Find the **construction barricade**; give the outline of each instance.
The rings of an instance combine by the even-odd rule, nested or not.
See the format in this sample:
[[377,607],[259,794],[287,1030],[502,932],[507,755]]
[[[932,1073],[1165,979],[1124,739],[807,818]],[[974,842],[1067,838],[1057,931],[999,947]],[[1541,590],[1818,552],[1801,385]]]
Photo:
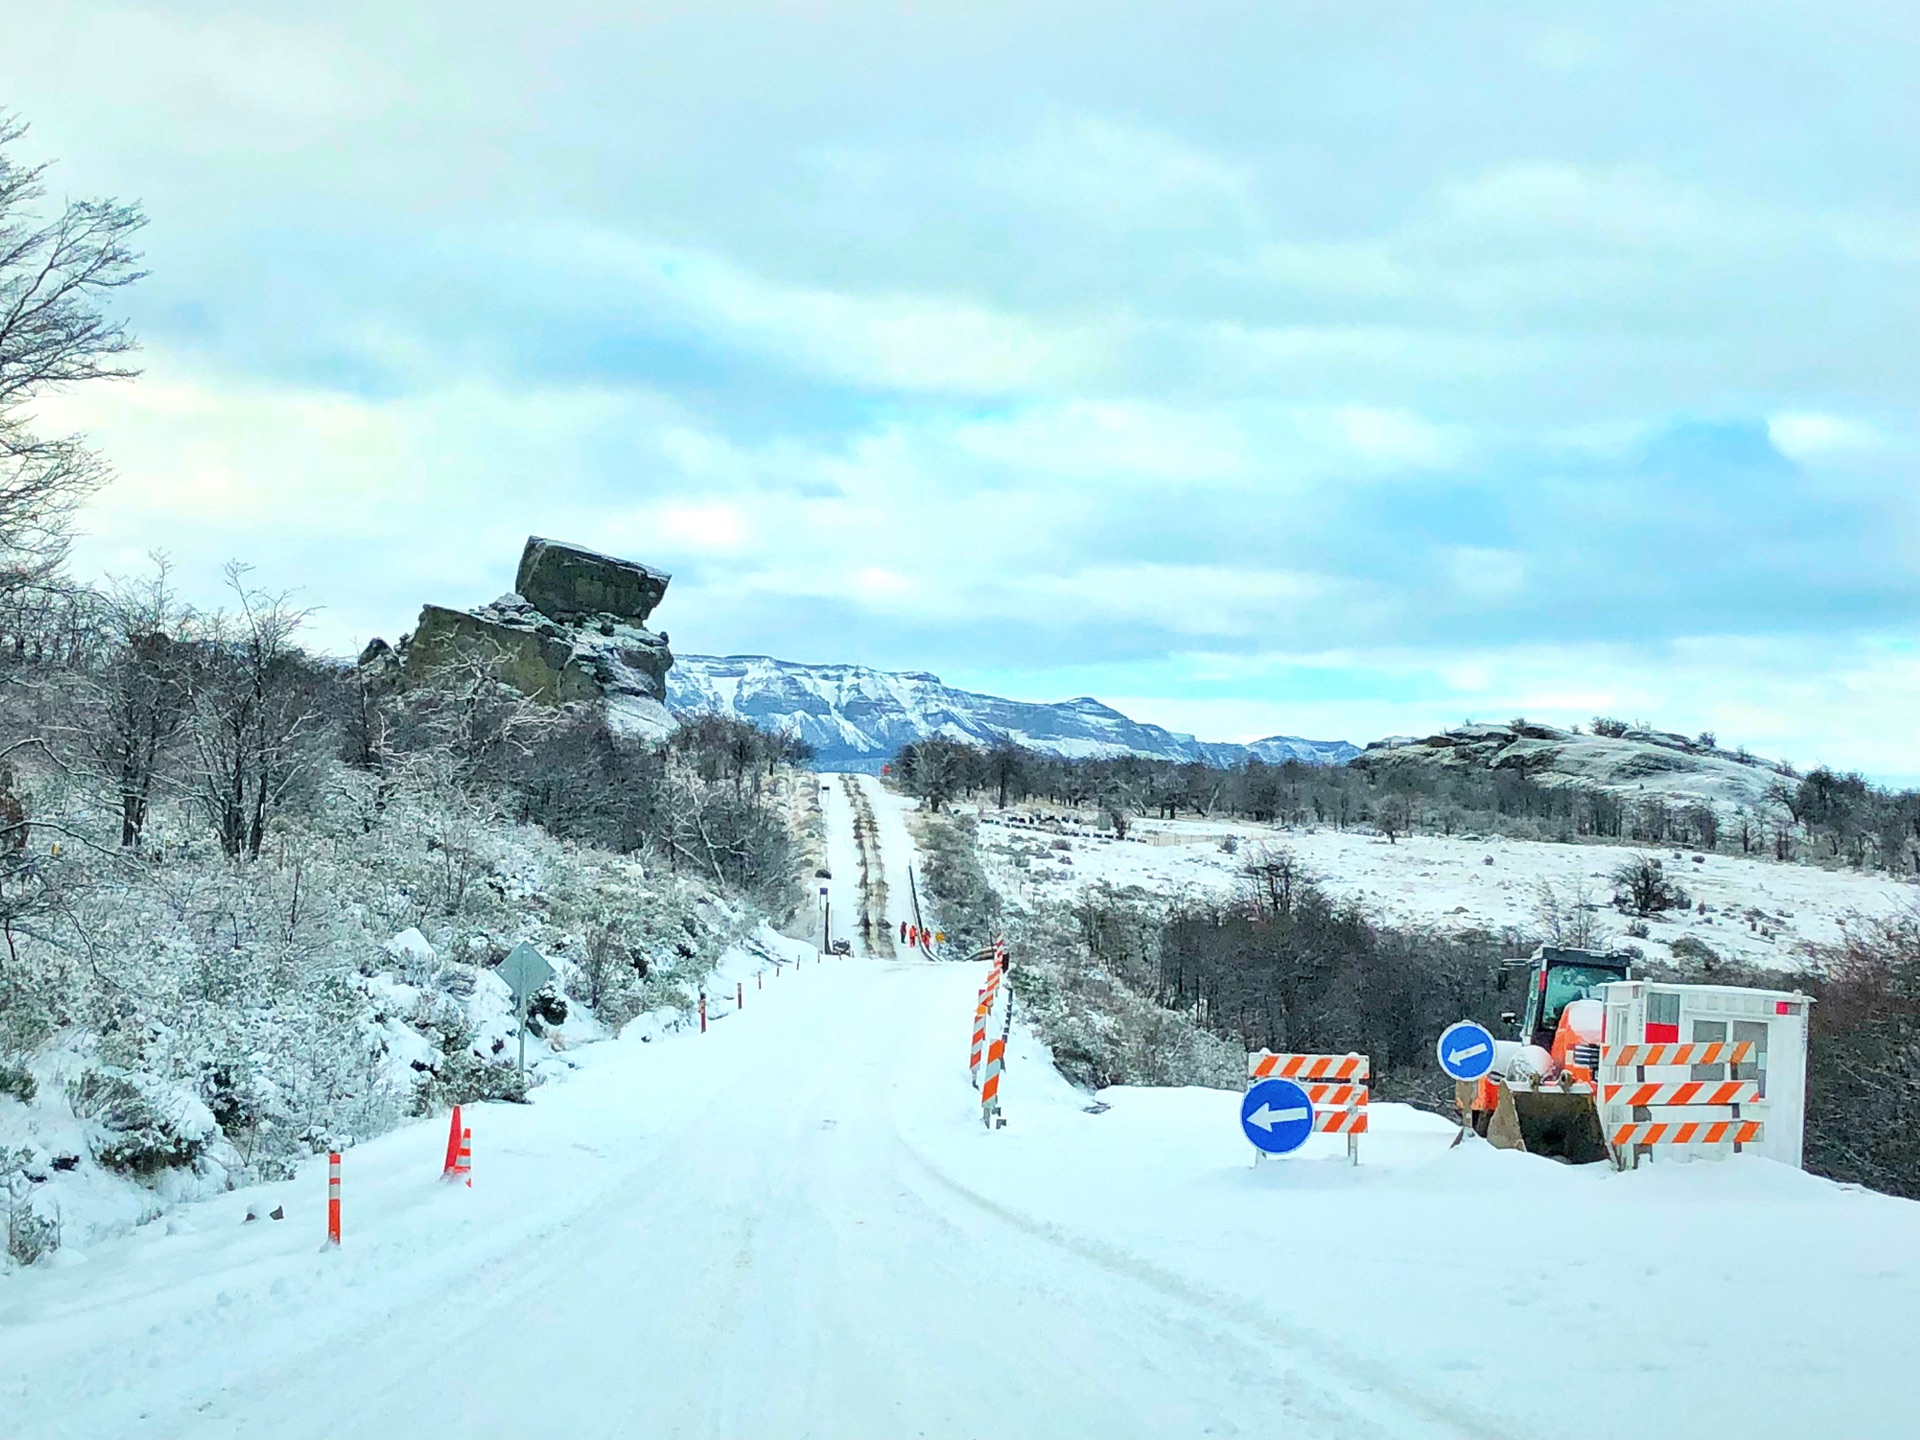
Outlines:
[[[1358,1136],[1368,1130],[1370,1057],[1352,1053],[1341,1055],[1286,1053],[1259,1050],[1248,1054],[1247,1089],[1267,1079],[1291,1079],[1305,1091],[1312,1106],[1312,1131],[1346,1135],[1349,1161],[1358,1164]],[[1256,1158],[1264,1158],[1265,1152],[1256,1150]]]
[[991,1013],[1007,966],[1006,954],[1003,942],[997,942],[992,949],[980,952],[974,958],[992,958],[993,967],[986,982],[978,993],[970,1045],[970,1081],[978,1089],[981,1083],[980,1073]]
[[[1757,1046],[1752,1042],[1713,1042],[1628,1044],[1601,1047],[1599,1088],[1603,1129],[1618,1167],[1632,1168],[1656,1146],[1686,1148],[1731,1145],[1735,1152],[1764,1138],[1763,1122],[1742,1114],[1742,1108],[1762,1101],[1762,1085],[1756,1078],[1734,1078],[1734,1069],[1754,1062]],[[1710,1068],[1718,1073],[1701,1078],[1699,1068]]]
[[[982,957],[990,956],[993,963],[987,980],[978,993],[970,1046],[970,1072],[973,1082],[980,1090],[983,1124],[990,1129],[1001,1128],[1005,1122],[1000,1103],[1000,1088],[1005,1066],[1005,1055],[1011,1027],[1013,1000],[1011,986],[1006,981],[1008,958],[1004,943],[997,940],[991,951],[982,952]],[[1001,1032],[998,1038],[988,1041],[995,1004],[1000,1004],[1002,1015]]]

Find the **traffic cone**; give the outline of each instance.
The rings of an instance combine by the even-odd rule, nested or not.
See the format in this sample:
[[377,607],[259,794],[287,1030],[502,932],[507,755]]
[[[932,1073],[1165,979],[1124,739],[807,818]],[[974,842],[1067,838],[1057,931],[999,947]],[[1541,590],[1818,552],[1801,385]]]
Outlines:
[[467,1188],[472,1188],[471,1173],[472,1167],[471,1128],[462,1128],[461,1136],[457,1159],[456,1171],[464,1180]]
[[461,1109],[460,1105],[455,1105],[452,1110],[449,1135],[442,1179],[454,1179],[460,1173],[460,1157],[463,1131]]

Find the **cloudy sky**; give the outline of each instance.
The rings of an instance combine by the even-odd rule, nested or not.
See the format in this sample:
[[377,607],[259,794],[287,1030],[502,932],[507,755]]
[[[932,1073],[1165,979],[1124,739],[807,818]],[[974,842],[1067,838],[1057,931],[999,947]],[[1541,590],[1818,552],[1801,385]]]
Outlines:
[[314,640],[338,652],[409,628],[422,600],[474,604],[504,591],[527,533],[574,539],[674,571],[660,622],[678,649],[913,668],[1022,699],[1095,694],[1141,717],[1221,739],[1281,732],[1358,740],[1519,713],[1573,722],[1603,710],[1896,779],[1920,770],[1920,11],[1908,1],[1848,4],[1120,4],[268,4],[53,2],[8,18],[0,99],[34,126],[16,159],[57,158],[56,191],[143,200],[151,276],[127,302],[144,344],[144,379],[54,401],[49,418],[89,430],[120,477],[88,511],[83,570],[130,571],[161,546],[205,599],[229,556],[318,607]]

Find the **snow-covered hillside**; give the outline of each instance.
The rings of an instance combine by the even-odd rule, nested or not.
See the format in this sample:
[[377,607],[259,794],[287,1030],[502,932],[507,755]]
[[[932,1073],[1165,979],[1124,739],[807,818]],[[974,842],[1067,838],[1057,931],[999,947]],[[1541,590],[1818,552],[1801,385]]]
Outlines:
[[1623,941],[1627,918],[1605,908],[1611,894],[1610,873],[1640,853],[1659,857],[1695,902],[1688,910],[1648,918],[1648,936],[1634,940],[1649,956],[1667,960],[1684,936],[1726,958],[1772,967],[1796,963],[1801,945],[1837,942],[1843,918],[1887,913],[1920,900],[1920,885],[1881,873],[1826,869],[1716,853],[1695,859],[1656,847],[1560,844],[1484,836],[1403,835],[1395,845],[1370,832],[1193,821],[1136,821],[1125,842],[1090,824],[1030,823],[1035,810],[981,813],[981,855],[991,882],[1016,906],[1069,898],[1088,885],[1138,886],[1164,897],[1218,895],[1235,888],[1247,854],[1260,845],[1284,846],[1336,897],[1358,899],[1382,922],[1457,931],[1535,930],[1542,881],[1552,885],[1564,903],[1584,886],[1605,931]]
[[851,665],[805,665],[758,656],[680,656],[668,676],[668,707],[677,714],[720,713],[746,719],[766,729],[797,735],[815,747],[820,769],[875,771],[906,743],[935,736],[987,746],[1004,737],[1036,750],[1071,758],[1127,755],[1231,765],[1250,755],[1272,762],[1293,759],[1315,764],[1341,764],[1360,752],[1352,743],[1273,736],[1246,745],[1208,742],[1136,721],[1090,697],[1045,704],[1014,701],[950,687],[926,672],[891,672]]
[[1466,725],[1423,738],[1394,737],[1370,743],[1353,763],[1378,775],[1406,765],[1516,772],[1542,785],[1576,786],[1630,796],[1657,796],[1673,804],[1706,803],[1724,811],[1757,809],[1782,777],[1770,762],[1675,733],[1637,728],[1609,736],[1581,733],[1534,722]]

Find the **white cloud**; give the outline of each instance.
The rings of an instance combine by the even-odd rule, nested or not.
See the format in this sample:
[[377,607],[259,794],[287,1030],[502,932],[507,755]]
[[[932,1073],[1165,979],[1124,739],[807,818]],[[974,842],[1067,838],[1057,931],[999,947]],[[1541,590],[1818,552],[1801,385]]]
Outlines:
[[790,363],[825,378],[882,389],[973,396],[1052,390],[1094,383],[1113,369],[1116,322],[1057,322],[1004,311],[955,295],[898,291],[863,292],[781,282],[710,252],[664,246],[609,231],[569,229],[553,235],[524,237],[531,248],[563,256],[568,267],[598,276],[598,283],[630,286],[670,306],[694,332]]
[[1024,206],[1119,230],[1189,229],[1220,223],[1246,223],[1251,219],[1253,172],[1205,149],[1162,133],[1099,114],[1049,117],[1033,140],[979,161],[979,173]]
[[747,538],[747,528],[741,515],[734,507],[724,505],[684,506],[676,505],[661,509],[652,526],[663,539],[692,549],[725,554],[737,552],[744,548]]
[[1473,602],[1488,604],[1509,600],[1522,591],[1526,580],[1526,564],[1523,556],[1510,550],[1463,546],[1449,549],[1446,559],[1446,571],[1455,590]]
[[1247,437],[1236,423],[1223,415],[1143,402],[1087,400],[1027,408],[1006,417],[963,423],[952,437],[962,450],[1022,470],[1067,476],[1202,483],[1241,480],[1250,472]]
[[1783,412],[1767,418],[1767,431],[1772,444],[1785,455],[1797,461],[1813,461],[1836,454],[1872,449],[1882,443],[1882,438],[1874,428],[1861,422],[1817,412]]
[[1360,458],[1377,464],[1420,467],[1445,463],[1457,452],[1457,442],[1444,431],[1407,412],[1350,405],[1334,410],[1329,418],[1335,430]]

